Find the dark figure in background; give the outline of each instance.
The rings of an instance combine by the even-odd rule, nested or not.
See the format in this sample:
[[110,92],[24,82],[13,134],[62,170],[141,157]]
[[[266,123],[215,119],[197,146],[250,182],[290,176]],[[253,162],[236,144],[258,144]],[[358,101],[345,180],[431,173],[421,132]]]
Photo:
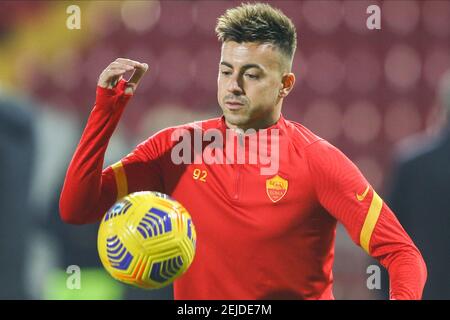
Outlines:
[[1,266],[0,279],[0,299],[27,299],[25,277],[25,269],[27,265],[26,252],[28,237],[30,232],[31,218],[29,202],[29,195],[34,151],[33,130],[32,116],[22,102],[11,100],[0,93],[0,262]]
[[400,150],[397,160],[397,165],[392,175],[394,180],[390,188],[389,205],[396,214],[399,220],[421,251],[424,259],[427,263],[428,269],[428,280],[424,288],[423,299],[450,299],[450,164],[450,70],[444,77],[440,85],[439,96],[447,114],[447,125],[437,137],[429,138],[413,138],[406,144],[406,148]]

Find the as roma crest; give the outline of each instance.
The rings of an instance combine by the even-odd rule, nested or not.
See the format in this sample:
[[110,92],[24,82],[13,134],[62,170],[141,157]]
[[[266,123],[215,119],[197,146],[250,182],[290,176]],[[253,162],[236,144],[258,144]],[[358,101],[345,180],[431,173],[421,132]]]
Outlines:
[[288,182],[287,180],[282,178],[278,175],[274,177],[266,180],[266,191],[268,196],[271,200],[274,203],[282,199],[286,193],[288,188]]

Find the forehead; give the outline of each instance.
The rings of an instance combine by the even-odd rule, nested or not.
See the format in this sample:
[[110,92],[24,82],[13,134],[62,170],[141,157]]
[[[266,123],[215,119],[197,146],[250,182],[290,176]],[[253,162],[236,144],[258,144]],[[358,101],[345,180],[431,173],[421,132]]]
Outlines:
[[277,47],[269,43],[263,43],[247,42],[239,43],[232,41],[227,41],[222,44],[221,57],[221,62],[226,62],[232,64],[235,68],[247,64],[259,64],[269,69],[279,67],[281,62],[281,54]]

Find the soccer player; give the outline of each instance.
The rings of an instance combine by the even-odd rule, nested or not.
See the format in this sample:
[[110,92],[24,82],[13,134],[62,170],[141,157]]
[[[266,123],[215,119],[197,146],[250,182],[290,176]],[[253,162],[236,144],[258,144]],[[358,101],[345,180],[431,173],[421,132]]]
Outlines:
[[[218,102],[223,112],[222,117],[165,129],[140,144],[129,155],[102,171],[108,142],[140,80],[149,67],[145,63],[120,58],[110,64],[99,76],[95,105],[69,167],[60,199],[60,215],[66,223],[80,224],[97,222],[115,201],[132,192],[146,190],[166,193],[184,205],[190,213],[196,226],[198,239],[195,259],[189,270],[174,283],[174,299],[256,299],[269,298],[332,299],[334,246],[337,221],[342,223],[354,242],[388,269],[391,299],[420,299],[426,278],[426,266],[419,251],[391,211],[356,167],[341,151],[300,124],[286,119],[281,114],[282,103],[294,86],[295,77],[291,70],[293,57],[296,49],[296,30],[291,20],[280,11],[265,4],[245,4],[228,10],[218,20],[216,32],[222,44],[218,78]],[[236,155],[241,145],[247,159],[253,155],[249,141],[255,137],[277,147],[269,156],[277,164],[271,167],[275,172],[261,172],[268,163],[260,159],[255,163],[227,162],[220,164],[203,161],[180,162],[173,160],[186,133],[201,132],[205,134],[213,130],[223,133],[223,141],[211,151],[203,138],[200,153],[212,152],[215,160]],[[187,155],[189,159],[197,159],[198,143],[191,141],[195,154]],[[136,71],[127,82],[121,77],[130,70]],[[262,131],[268,133],[266,140],[258,135]]]

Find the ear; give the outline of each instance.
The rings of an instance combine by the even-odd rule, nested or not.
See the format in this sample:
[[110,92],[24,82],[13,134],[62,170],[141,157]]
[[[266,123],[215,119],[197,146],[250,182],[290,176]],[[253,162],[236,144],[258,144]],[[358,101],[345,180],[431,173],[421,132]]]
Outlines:
[[295,75],[292,73],[287,73],[282,76],[282,87],[279,92],[279,97],[281,98],[285,98],[290,92],[292,90],[295,83]]

